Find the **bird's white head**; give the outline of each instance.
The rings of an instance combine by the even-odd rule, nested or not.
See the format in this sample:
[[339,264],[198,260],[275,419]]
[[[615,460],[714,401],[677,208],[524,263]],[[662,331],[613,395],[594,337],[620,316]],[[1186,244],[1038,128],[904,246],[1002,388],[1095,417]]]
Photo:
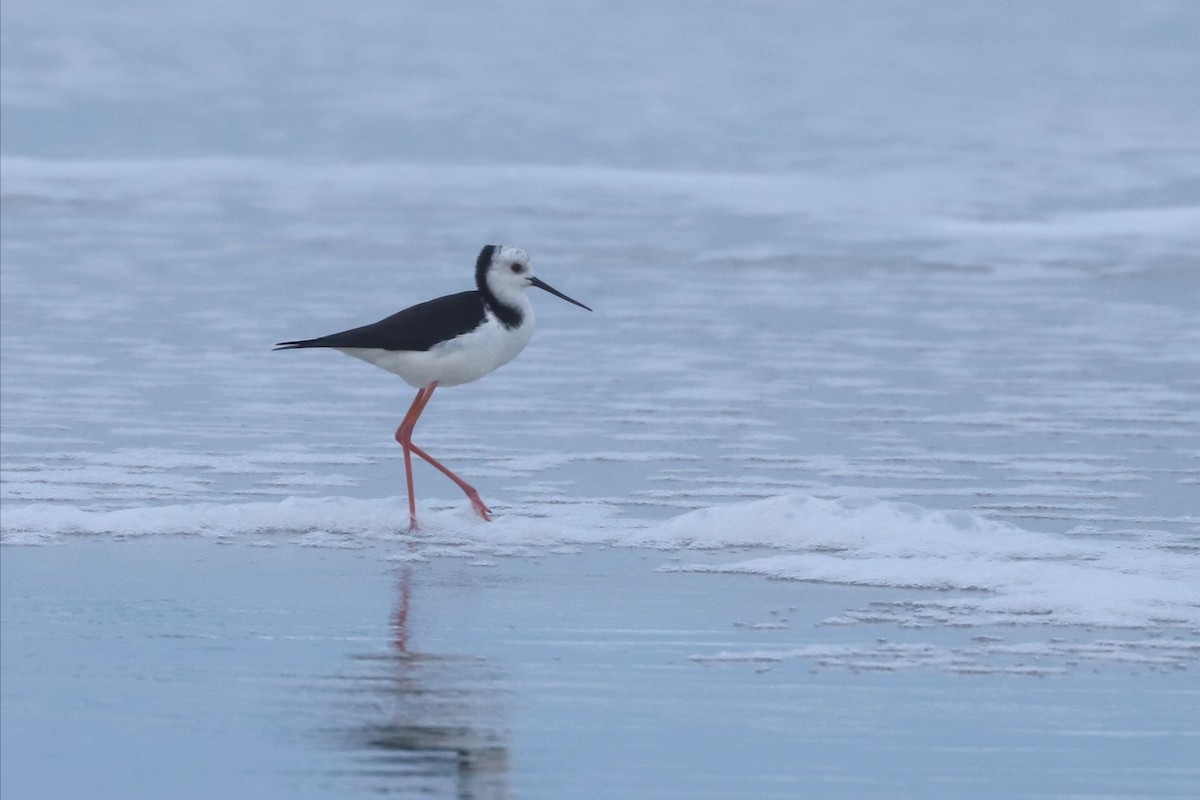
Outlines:
[[477,266],[477,282],[482,290],[487,289],[500,300],[507,303],[519,302],[518,297],[531,283],[533,275],[528,254],[520,248],[505,245],[485,247],[481,253]]
[[524,290],[530,286],[536,286],[567,301],[590,311],[588,307],[558,291],[534,276],[528,254],[520,248],[504,245],[489,245],[484,247],[479,256],[476,267],[476,282],[480,291],[489,301],[518,309],[527,308],[528,301],[524,296]]

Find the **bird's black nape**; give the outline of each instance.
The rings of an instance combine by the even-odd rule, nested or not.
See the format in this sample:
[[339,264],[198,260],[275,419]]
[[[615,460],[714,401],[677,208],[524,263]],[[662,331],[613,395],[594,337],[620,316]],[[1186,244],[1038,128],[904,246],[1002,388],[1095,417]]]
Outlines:
[[476,268],[475,279],[477,287],[481,292],[488,292],[486,281],[486,276],[494,256],[497,246],[495,245],[486,245],[482,249],[477,259]]
[[506,329],[513,329],[521,325],[524,316],[520,308],[505,303],[497,296],[488,283],[488,274],[496,254],[501,248],[495,245],[486,245],[482,249],[477,260],[476,269],[476,281],[478,293],[484,304],[496,317]]

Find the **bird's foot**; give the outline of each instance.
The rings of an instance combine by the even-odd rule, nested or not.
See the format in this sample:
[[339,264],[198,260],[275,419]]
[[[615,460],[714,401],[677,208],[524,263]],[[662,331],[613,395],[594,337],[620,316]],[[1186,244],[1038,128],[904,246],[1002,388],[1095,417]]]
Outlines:
[[466,492],[474,510],[484,521],[490,521],[490,509],[485,505],[477,492],[473,490]]

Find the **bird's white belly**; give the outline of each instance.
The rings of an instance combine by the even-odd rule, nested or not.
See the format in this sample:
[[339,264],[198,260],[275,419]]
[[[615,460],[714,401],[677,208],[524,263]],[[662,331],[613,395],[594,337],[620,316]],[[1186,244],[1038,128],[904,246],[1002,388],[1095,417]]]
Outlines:
[[370,348],[337,348],[348,355],[358,358],[399,376],[409,384],[418,388],[425,387],[436,381],[441,386],[453,386],[475,381],[515,358],[529,342],[533,328],[531,314],[526,317],[523,324],[513,329],[505,328],[489,314],[485,324],[472,331],[436,345],[427,351],[393,351]]

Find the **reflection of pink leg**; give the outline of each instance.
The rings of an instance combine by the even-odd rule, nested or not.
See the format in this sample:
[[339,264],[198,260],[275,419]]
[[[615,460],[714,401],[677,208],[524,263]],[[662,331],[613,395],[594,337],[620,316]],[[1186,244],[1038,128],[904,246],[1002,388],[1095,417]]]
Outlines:
[[406,566],[403,570],[401,577],[400,603],[394,616],[395,637],[393,643],[397,651],[402,654],[407,653],[408,637],[408,620],[411,595],[410,583],[411,575],[411,568]]
[[427,387],[419,390],[417,396],[396,433],[395,437],[404,450],[404,454],[410,513],[410,531],[418,528],[415,509],[415,502],[411,466],[411,454],[415,453],[449,478],[465,492],[474,509],[485,521],[490,520],[490,511],[482,501],[476,489],[462,479],[411,441],[412,433],[418,418],[428,403],[437,385],[436,381]]

